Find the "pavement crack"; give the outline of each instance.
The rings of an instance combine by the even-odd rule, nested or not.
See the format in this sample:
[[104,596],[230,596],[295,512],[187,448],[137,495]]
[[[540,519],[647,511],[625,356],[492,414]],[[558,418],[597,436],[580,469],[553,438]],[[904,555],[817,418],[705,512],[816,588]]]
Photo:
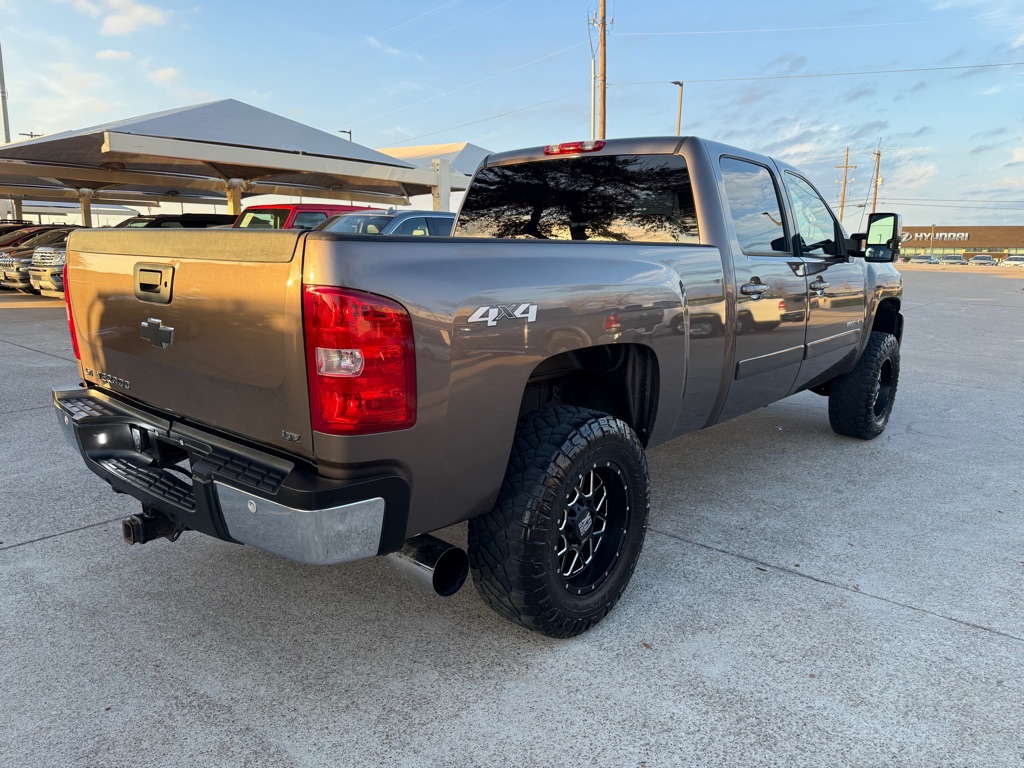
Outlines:
[[0,343],[6,343],[24,350],[52,357],[75,365],[78,361],[73,358],[69,358],[40,350],[10,341],[6,339],[0,339]]
[[1015,641],[1024,643],[1024,638],[987,626],[949,616],[924,608],[858,589],[797,570],[777,565],[752,557],[696,541],[674,534],[648,527],[648,531],[660,534],[684,543],[751,563],[760,568],[785,573],[892,605],[961,625]]
[[26,413],[28,412],[46,409],[52,407],[50,404],[46,405],[24,408],[20,408],[8,411],[0,411],[0,415],[7,415],[19,413]]
[[47,535],[28,540],[22,541],[12,544],[0,546],[0,551],[11,549],[75,533],[102,526],[114,522],[122,520],[124,516],[118,516],[113,518],[108,519],[76,528]]

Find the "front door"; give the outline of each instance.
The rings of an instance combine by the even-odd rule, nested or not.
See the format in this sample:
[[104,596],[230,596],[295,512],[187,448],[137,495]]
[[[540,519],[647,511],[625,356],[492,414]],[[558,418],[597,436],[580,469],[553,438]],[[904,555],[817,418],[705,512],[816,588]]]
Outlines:
[[726,206],[735,235],[733,245],[736,345],[733,379],[720,420],[731,418],[781,399],[792,390],[804,355],[804,328],[807,289],[802,260],[794,254],[783,214],[778,185],[768,167],[748,160],[725,156],[719,159]]
[[788,170],[784,175],[785,184],[798,230],[794,250],[804,261],[808,286],[806,350],[795,389],[826,380],[850,364],[865,333],[870,331],[864,327],[866,315],[866,262],[860,258],[847,259],[844,249],[845,234],[826,203],[808,181]]

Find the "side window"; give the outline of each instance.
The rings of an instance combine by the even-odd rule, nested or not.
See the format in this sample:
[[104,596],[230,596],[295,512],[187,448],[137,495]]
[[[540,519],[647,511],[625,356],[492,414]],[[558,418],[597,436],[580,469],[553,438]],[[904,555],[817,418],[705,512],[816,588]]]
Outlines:
[[785,184],[791,200],[803,254],[808,255],[839,255],[839,242],[837,238],[837,223],[827,205],[813,187],[805,180],[790,173],[785,173]]
[[311,229],[326,220],[327,214],[320,212],[299,212],[296,215],[292,224],[292,229]]
[[427,224],[425,218],[419,217],[411,217],[400,222],[390,234],[399,235],[428,236]]
[[431,235],[445,237],[451,236],[454,223],[454,219],[443,217],[429,217],[427,220],[431,233]]
[[771,174],[766,167],[747,161],[723,156],[720,162],[724,185],[733,224],[743,254],[773,254],[790,253],[779,196]]

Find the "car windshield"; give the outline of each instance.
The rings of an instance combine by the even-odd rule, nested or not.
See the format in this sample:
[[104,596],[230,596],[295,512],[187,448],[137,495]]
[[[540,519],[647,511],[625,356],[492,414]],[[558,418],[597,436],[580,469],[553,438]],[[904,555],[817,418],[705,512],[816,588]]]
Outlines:
[[326,231],[344,233],[367,234],[380,234],[386,226],[390,223],[394,216],[383,214],[350,214],[333,218],[318,228]]
[[143,228],[148,226],[154,219],[153,217],[146,217],[144,218],[136,218],[128,220],[124,225],[127,228]]
[[1024,262],[1024,256],[1011,256],[1006,259],[1006,261],[1016,263],[1020,262]]
[[289,209],[261,209],[244,211],[238,227],[243,228],[266,229],[282,229],[289,214]]
[[[0,247],[3,247],[29,237],[35,236],[23,229],[16,229],[0,237]],[[40,234],[36,231],[36,235]]]
[[41,233],[27,240],[18,246],[19,250],[23,248],[27,249],[59,242],[66,240],[67,234],[67,230],[52,230]]

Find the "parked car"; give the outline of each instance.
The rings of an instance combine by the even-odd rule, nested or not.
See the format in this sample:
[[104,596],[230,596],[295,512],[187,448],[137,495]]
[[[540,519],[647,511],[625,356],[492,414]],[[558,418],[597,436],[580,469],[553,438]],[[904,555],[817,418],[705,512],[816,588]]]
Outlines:
[[185,214],[137,216],[126,220],[115,226],[119,228],[182,228],[186,229],[203,228],[222,226],[231,226],[237,218],[230,214],[202,213],[187,213]]
[[60,228],[66,225],[37,225],[39,226],[22,227],[14,230],[10,230],[0,236],[0,253],[6,253],[15,250],[24,242],[45,232]]
[[329,217],[352,212],[363,212],[377,210],[366,206],[308,203],[299,204],[278,204],[251,206],[245,209],[233,224],[233,228],[258,229],[312,229],[326,221]]
[[984,254],[973,256],[969,262],[969,266],[996,266],[996,260],[990,255]]
[[35,223],[27,221],[17,220],[2,220],[0,223],[0,235],[5,235],[11,232],[34,225]]
[[30,270],[34,252],[37,247],[66,243],[68,235],[75,227],[62,227],[57,229],[50,230],[26,241],[15,250],[0,255],[0,287],[30,292],[33,290],[30,275]]
[[962,254],[954,254],[941,257],[940,264],[947,265],[967,265],[968,263]]
[[925,254],[913,257],[909,261],[910,264],[940,264],[941,262],[937,256]]
[[29,271],[29,277],[32,290],[46,296],[64,297],[63,269],[66,256],[66,242],[36,248],[33,254]]
[[1013,255],[1004,259],[1000,264],[1000,266],[1009,267],[1019,267],[1024,268],[1024,255]]
[[[481,597],[502,616],[554,637],[576,636],[603,618],[623,595],[642,548],[651,498],[645,450],[808,389],[829,399],[818,413],[838,434],[871,440],[885,429],[899,384],[902,278],[890,263],[899,257],[900,216],[870,213],[866,232],[848,236],[823,198],[797,169],[769,157],[692,137],[669,136],[555,144],[488,156],[467,189],[452,238],[403,238],[317,232],[265,233],[209,231],[192,234],[82,231],[72,236],[67,258],[68,317],[80,384],[53,391],[59,425],[92,471],[142,506],[120,529],[128,543],[177,538],[186,530],[254,546],[303,563],[327,565],[387,554],[443,595],[454,594],[471,571]],[[849,466],[878,470],[877,454],[846,444],[835,475],[817,472],[808,481],[817,489],[838,486]],[[428,534],[467,520],[468,553]],[[741,316],[766,303],[763,328],[741,334]],[[676,321],[693,307],[705,318],[698,336]],[[178,592],[201,588],[184,568],[174,578]],[[755,490],[770,508],[775,478]],[[696,460],[679,472],[721,472]],[[93,497],[72,492],[68,512]]]
[[314,227],[318,231],[359,234],[405,235],[416,236],[450,236],[456,217],[455,213],[445,212],[410,210],[398,211],[391,209],[337,215]]

